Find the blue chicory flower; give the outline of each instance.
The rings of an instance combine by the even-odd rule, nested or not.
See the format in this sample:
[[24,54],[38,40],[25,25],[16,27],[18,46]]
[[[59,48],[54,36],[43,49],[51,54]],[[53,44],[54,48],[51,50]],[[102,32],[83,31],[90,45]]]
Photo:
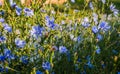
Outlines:
[[83,61],[79,58],[76,60],[79,62]]
[[50,70],[51,66],[49,62],[43,62],[42,64],[42,68],[45,70]]
[[110,10],[114,12],[116,6],[112,4],[110,6]]
[[82,26],[86,28],[90,26],[88,17],[86,17],[83,19]]
[[0,22],[3,23],[5,22],[5,19],[1,18],[0,17]]
[[13,0],[9,0],[9,3],[12,7],[13,3],[14,5]]
[[25,16],[29,17],[30,15],[30,17],[34,15],[34,14],[33,10],[32,10],[28,8],[24,8],[24,10]]
[[66,53],[68,51],[66,47],[64,46],[60,46],[59,48],[59,52],[62,53]]
[[8,32],[12,32],[12,26],[11,28],[8,24],[4,23],[3,26],[5,31],[6,30]]
[[93,66],[89,60],[87,64],[87,65],[89,68],[93,68]]
[[103,39],[103,36],[100,34],[97,34],[97,38],[99,42],[100,41]]
[[103,21],[99,23],[101,24],[98,25],[98,29],[100,29],[104,32],[108,31],[111,27],[112,26],[109,26],[107,22]]
[[23,56],[19,59],[23,62],[21,63],[28,64],[28,57],[27,56]]
[[97,26],[93,26],[92,28],[92,32],[96,34],[97,32],[98,34],[98,30],[99,31]]
[[33,26],[31,32],[30,30],[31,36],[34,36],[32,37],[37,38],[43,35],[42,34],[42,33],[44,29],[38,25],[37,26]]
[[92,11],[94,8],[92,2],[91,3],[90,1],[89,6],[91,9]]
[[4,50],[4,57],[10,59],[8,60],[13,59],[15,59],[17,57],[10,52],[12,51],[6,48]]
[[50,17],[48,16],[46,16],[46,26],[52,29],[56,29],[54,28],[58,25],[54,23],[54,18],[50,19]]
[[100,48],[98,45],[96,48],[96,53],[99,54],[100,54],[101,49]]
[[18,16],[21,15],[22,10],[23,9],[17,6],[15,6],[16,10],[16,13]]
[[103,69],[106,67],[105,64],[101,64]]
[[78,36],[77,39],[78,43],[80,43],[82,41],[81,36]]
[[4,36],[0,36],[0,42],[4,42],[6,39]]
[[4,49],[4,54],[5,58],[9,58],[11,55],[11,51],[8,49]]
[[120,74],[120,72],[117,73]]
[[20,38],[16,38],[15,41],[16,46],[21,47],[19,48],[23,48],[26,44],[27,43],[23,40],[18,39]]
[[117,17],[119,13],[119,12],[120,11],[115,8],[116,6],[112,4],[110,5],[110,9],[113,13],[115,17]]
[[41,71],[37,70],[36,73],[37,74],[43,74]]
[[16,3],[12,3],[10,6],[12,7],[10,8],[15,8],[17,6]]
[[115,17],[118,17],[119,12],[120,11],[116,9],[113,13]]
[[5,56],[4,55],[0,55],[0,61],[3,62],[4,62],[5,58]]

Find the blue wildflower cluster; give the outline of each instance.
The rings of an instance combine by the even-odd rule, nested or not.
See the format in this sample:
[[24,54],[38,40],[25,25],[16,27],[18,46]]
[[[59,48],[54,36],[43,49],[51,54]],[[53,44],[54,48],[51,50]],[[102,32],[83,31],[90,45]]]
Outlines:
[[54,23],[54,18],[50,19],[50,17],[48,16],[46,16],[46,26],[52,29],[56,29],[54,28],[58,25]]
[[[18,6],[14,1],[13,3],[13,0],[8,1],[10,2],[10,4],[11,8],[15,8],[16,9],[16,13],[19,17],[20,16],[22,12],[22,8]],[[23,9],[25,16],[30,17],[28,16],[33,16],[34,14],[33,10],[32,10],[28,8],[25,8]]]
[[18,39],[20,38],[16,38],[15,41],[16,46],[21,47],[19,48],[23,48],[25,46],[26,42],[23,40]]
[[[47,2],[43,3],[44,4],[39,3],[39,0],[32,1],[32,3],[29,3],[29,0],[22,0],[26,2],[27,3],[23,4],[18,1],[14,0],[9,0],[7,1],[3,0],[6,1],[2,5],[4,6],[0,6],[0,74],[56,74],[104,74],[119,73],[120,69],[119,64],[120,66],[120,59],[119,55],[120,51],[120,25],[119,21],[120,17],[119,11],[113,3],[109,2],[106,0],[86,0],[80,5],[85,6],[81,8],[71,7],[78,2],[81,2],[78,0],[69,0],[71,1],[65,3],[59,8],[60,5],[55,6],[57,5],[52,4],[52,1],[49,5]],[[59,4],[61,0],[57,2]],[[82,6],[77,6],[80,7]]]
[[42,33],[44,29],[38,25],[37,26],[33,26],[31,31],[30,32],[31,36],[35,37],[36,38],[40,37],[41,35],[42,37]]

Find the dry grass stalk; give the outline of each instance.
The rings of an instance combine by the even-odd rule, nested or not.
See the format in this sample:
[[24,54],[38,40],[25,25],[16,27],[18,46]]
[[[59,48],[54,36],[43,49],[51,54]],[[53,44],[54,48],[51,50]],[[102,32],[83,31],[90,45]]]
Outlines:
[[[68,1],[66,0],[46,0],[45,4],[59,4],[60,5]],[[32,2],[33,0],[20,0],[21,4],[23,4],[27,6],[29,6]],[[0,0],[0,4],[3,5],[4,5],[4,0]],[[41,0],[34,0],[36,2],[41,2]]]
[[45,4],[60,4],[60,5],[68,1],[66,0],[46,0]]

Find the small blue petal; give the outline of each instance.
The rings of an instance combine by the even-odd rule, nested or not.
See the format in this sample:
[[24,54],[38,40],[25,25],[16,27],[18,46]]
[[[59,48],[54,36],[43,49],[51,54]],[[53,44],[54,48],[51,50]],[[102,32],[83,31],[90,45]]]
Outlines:
[[21,63],[28,64],[28,57],[27,56],[23,56],[19,59],[23,62]]
[[51,20],[49,16],[44,17],[46,18],[46,26],[52,29],[56,29],[54,28],[58,25],[54,23],[54,20],[56,19],[52,18]]
[[43,62],[42,66],[44,70],[50,70],[51,66],[49,62]]
[[21,15],[22,10],[23,9],[17,6],[15,6],[16,10],[16,13],[18,16]]
[[0,42],[4,42],[6,39],[4,36],[0,36]]
[[5,22],[5,19],[1,18],[0,17],[0,22],[3,23]]
[[37,74],[43,74],[41,71],[37,70],[36,73]]
[[27,43],[23,40],[18,39],[20,38],[16,38],[15,41],[15,43],[18,47],[23,48],[26,44]]
[[82,22],[82,26],[86,28],[88,28],[90,26],[88,17],[85,17]]
[[66,53],[68,51],[66,47],[64,46],[60,46],[59,48],[59,52],[62,53]]
[[8,32],[12,32],[12,27],[11,27],[6,23],[4,23],[3,26],[4,26],[4,30],[6,30]]
[[103,39],[103,36],[100,34],[97,34],[97,38],[99,42],[100,41]]
[[41,36],[42,36],[42,33],[44,29],[38,25],[37,26],[33,26],[31,31],[30,32],[32,37],[36,38],[36,39]]
[[120,74],[120,72],[117,73]]
[[0,56],[0,61],[4,62],[5,58],[5,56],[1,55]]
[[98,29],[100,29],[104,32],[108,31],[111,27],[112,26],[108,25],[108,23],[104,21],[103,21],[98,25]]
[[25,16],[30,17],[28,16],[33,16],[34,14],[33,10],[32,10],[28,8],[24,8],[24,10]]
[[92,32],[95,33],[97,33],[99,31],[97,27],[98,26],[93,26],[92,28]]
[[89,6],[91,9],[92,11],[94,8],[92,2],[91,3],[90,1]]
[[97,54],[100,54],[101,49],[99,47],[96,51]]

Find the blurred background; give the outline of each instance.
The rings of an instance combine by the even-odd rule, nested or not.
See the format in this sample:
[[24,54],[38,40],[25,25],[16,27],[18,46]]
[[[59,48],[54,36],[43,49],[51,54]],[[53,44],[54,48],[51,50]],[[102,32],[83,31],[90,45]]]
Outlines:
[[[73,7],[73,8],[79,8],[79,9],[81,8],[84,7],[84,2],[85,0],[74,0],[75,1],[75,3],[72,3],[73,0],[69,0]],[[110,1],[110,3],[114,3],[116,6],[120,10],[120,0],[108,0],[108,1]],[[87,0],[86,0],[87,1]],[[107,0],[106,1],[107,1]]]

